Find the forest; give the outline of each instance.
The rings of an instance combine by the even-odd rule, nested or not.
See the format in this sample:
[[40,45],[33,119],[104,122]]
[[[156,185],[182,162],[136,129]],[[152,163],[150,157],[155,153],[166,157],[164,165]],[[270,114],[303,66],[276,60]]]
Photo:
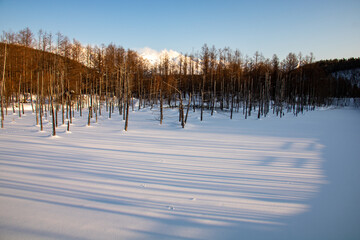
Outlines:
[[151,64],[135,51],[112,44],[97,46],[83,46],[77,39],[72,41],[61,33],[53,34],[41,30],[35,35],[28,27],[18,32],[3,32],[0,45],[1,87],[1,127],[4,127],[4,119],[11,108],[13,113],[24,114],[24,103],[29,103],[36,116],[35,122],[41,129],[44,116],[51,116],[54,136],[58,124],[67,124],[70,129],[75,110],[81,117],[87,112],[88,126],[100,116],[106,114],[111,118],[111,114],[117,113],[123,116],[125,132],[128,128],[130,112],[135,108],[158,107],[160,125],[163,121],[163,108],[179,108],[179,123],[184,129],[189,111],[201,111],[201,120],[203,120],[205,111],[212,115],[218,110],[229,112],[231,119],[234,111],[241,112],[245,118],[254,114],[259,118],[265,117],[271,112],[281,117],[287,112],[297,115],[320,106],[333,104],[334,99],[360,97],[360,90],[345,79],[331,77],[331,73],[336,71],[356,68],[360,68],[360,58],[322,61],[316,62],[312,53],[306,56],[300,54],[290,53],[281,61],[275,53],[270,60],[257,51],[252,57],[243,56],[240,51],[227,48],[218,49],[204,44],[199,52],[181,55],[174,60],[165,54],[157,64]]

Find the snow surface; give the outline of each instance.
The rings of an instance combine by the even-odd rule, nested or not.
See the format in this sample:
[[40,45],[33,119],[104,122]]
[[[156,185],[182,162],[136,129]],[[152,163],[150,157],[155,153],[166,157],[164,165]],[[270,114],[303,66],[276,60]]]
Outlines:
[[19,118],[17,113],[6,116],[4,129],[0,129],[0,239],[360,239],[360,189],[357,185],[360,181],[360,110],[348,108],[329,108],[306,113],[297,117],[287,113],[282,119],[272,116],[257,121],[255,114],[247,120],[238,112],[231,121],[227,112],[218,112],[212,117],[206,112],[204,122],[199,122],[199,113],[191,112],[185,130],[180,127],[176,109],[166,109],[163,126],[158,123],[159,109],[144,109],[130,113],[129,131],[124,133],[122,117],[115,112],[109,120],[104,109],[98,123],[87,126],[87,118],[76,116],[68,134],[65,125],[58,128],[58,137],[51,136],[51,120],[45,122],[43,133],[35,123],[35,116],[27,106],[26,114]]

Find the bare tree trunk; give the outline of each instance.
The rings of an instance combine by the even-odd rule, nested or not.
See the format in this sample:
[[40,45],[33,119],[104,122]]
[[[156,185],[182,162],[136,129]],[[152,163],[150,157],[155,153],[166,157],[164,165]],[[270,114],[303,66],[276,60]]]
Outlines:
[[108,75],[108,71],[106,71],[105,87],[105,95],[106,107],[106,111],[109,111],[109,106],[108,91],[108,87],[109,83],[108,82],[109,80]]
[[160,125],[162,124],[163,118],[163,102],[162,91],[160,88],[160,95],[159,93],[160,103]]
[[33,91],[32,87],[33,83],[32,85],[33,79],[33,71],[31,71],[30,74],[31,74],[30,77],[30,99],[32,111],[34,113],[33,101],[32,97],[33,99],[32,95],[32,91]]
[[179,91],[180,104],[179,109],[179,113],[181,121],[181,125],[183,129],[185,127],[184,114],[184,110],[183,106],[182,95],[181,91]]
[[64,113],[65,115],[64,110],[65,112],[64,106],[65,102],[64,104],[64,93],[65,95],[64,88],[64,72],[62,72],[61,75],[61,85],[62,89],[61,96],[62,114],[62,125],[66,124],[65,123],[65,119],[63,118],[65,118]]
[[249,90],[249,95],[248,99],[249,103],[249,107],[248,107],[249,109],[248,114],[250,118],[251,115],[252,108],[252,104],[251,100],[252,102],[251,95],[251,90]]
[[4,94],[5,78],[6,63],[7,53],[7,42],[5,42],[4,59],[3,73],[1,87],[1,128],[4,128],[4,108],[5,98]]
[[19,112],[19,117],[21,117],[21,96],[20,98],[21,92],[21,74],[20,77],[19,81],[18,96],[18,106],[19,110],[18,108]]
[[95,122],[98,123],[98,109],[100,112],[99,103],[98,105],[97,101],[96,99],[96,104],[94,108],[95,116]]
[[92,107],[90,106],[89,105],[88,119],[88,126],[90,126],[90,122],[91,118]]
[[123,119],[125,122],[126,115],[125,117],[126,113],[126,106],[125,99],[126,101],[125,97],[127,97],[126,88],[125,89],[126,85],[127,74],[126,70],[126,66],[125,64],[124,71],[124,75],[122,84],[123,88],[122,86],[123,89],[122,104],[121,103],[123,110],[122,108],[123,112]]
[[125,123],[125,127],[124,128],[126,132],[128,128],[129,111],[130,103],[129,101],[129,98],[127,98],[126,105]]
[[212,101],[212,105],[211,116],[213,115],[215,107],[216,97],[216,80],[214,80],[214,85],[213,94],[212,99],[213,97]]
[[40,103],[40,112],[39,110],[40,116],[39,115],[40,123],[40,130],[43,131],[43,127],[42,116],[43,108],[42,110],[43,107],[41,101]]
[[122,80],[121,82],[122,77],[121,68],[119,68],[117,72],[118,86],[118,107],[119,115],[122,115]]
[[126,100],[126,110],[125,123],[125,127],[124,128],[126,132],[128,128],[129,113],[130,101],[130,97],[131,93],[129,89],[130,89],[129,86],[130,88],[129,81],[129,76],[127,76],[126,81],[126,86],[127,84],[126,91],[127,95]]
[[230,92],[231,94],[231,104],[230,109],[231,107],[230,112],[230,119],[234,118],[233,117],[234,102],[235,88],[234,78],[232,76],[231,79],[231,84],[230,82],[231,86]]
[[234,92],[232,92],[231,100],[231,104],[230,109],[231,107],[230,112],[230,119],[234,118],[233,117],[234,102]]
[[185,119],[185,123],[186,125],[187,121],[189,110],[190,108],[192,95],[190,91],[189,98],[186,114]]
[[102,80],[103,76],[100,77],[99,93],[99,114],[101,117],[101,104],[102,90]]
[[56,103],[55,114],[56,127],[58,127],[58,112],[59,108],[58,103]]
[[132,94],[131,95],[131,102],[132,108],[132,112],[134,112],[134,98]]
[[80,117],[82,117],[82,75],[80,72],[80,76],[79,89],[79,96],[80,112]]
[[248,110],[247,112],[248,104],[248,94],[246,92],[247,89],[244,90],[245,104],[245,119],[247,119],[247,118]]
[[262,92],[261,85],[260,87],[260,93],[258,103],[258,114],[257,118],[260,119],[262,104],[262,94],[261,96]]
[[52,135],[55,136],[56,136],[55,118],[54,109],[54,103],[53,101],[54,97],[52,83],[52,76],[50,76],[50,97],[51,105],[52,121],[52,127],[53,131]]
[[69,110],[69,114],[70,124],[72,124],[72,103],[71,94],[69,94],[68,97],[68,102]]
[[22,108],[22,114],[24,115],[25,114],[24,107],[24,102],[26,102],[25,85],[22,89],[23,93],[23,100],[21,104]]
[[42,120],[43,112],[43,94],[44,96],[43,91],[43,71],[42,73],[42,83],[41,81],[42,87],[41,91],[40,104],[40,108],[39,115],[40,113],[39,119],[40,117],[40,130],[43,131],[43,124]]
[[200,120],[203,121],[203,115],[204,101],[204,92],[202,88],[201,93],[201,116]]
[[109,105],[109,119],[111,119],[112,107],[112,102],[110,98]]
[[40,99],[39,98],[40,94],[39,89],[39,84],[40,86],[39,80],[40,76],[39,78],[39,73],[38,71],[37,78],[37,94],[36,109],[36,125],[39,125],[39,103]]

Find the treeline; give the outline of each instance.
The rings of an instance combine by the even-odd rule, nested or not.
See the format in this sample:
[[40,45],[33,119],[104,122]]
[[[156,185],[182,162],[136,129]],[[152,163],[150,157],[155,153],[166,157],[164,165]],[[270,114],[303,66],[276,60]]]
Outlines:
[[1,99],[2,125],[8,107],[18,108],[20,117],[23,111],[23,102],[30,102],[36,115],[36,122],[42,128],[42,118],[48,111],[53,120],[53,134],[55,135],[58,122],[67,123],[69,129],[75,108],[82,116],[82,109],[87,108],[89,126],[93,118],[97,122],[97,116],[102,114],[102,106],[110,118],[115,108],[123,117],[127,131],[129,108],[134,109],[134,99],[138,100],[137,108],[159,106],[159,119],[161,124],[164,106],[179,108],[179,121],[184,128],[190,109],[194,111],[199,110],[203,119],[205,110],[213,114],[216,108],[229,112],[232,119],[234,111],[243,113],[245,118],[256,113],[258,118],[265,116],[271,111],[281,117],[286,112],[292,112],[296,115],[305,110],[313,109],[317,106],[327,104],[334,98],[359,96],[358,90],[345,81],[332,78],[323,67],[314,63],[314,56],[290,53],[282,62],[275,54],[271,59],[267,59],[257,52],[251,57],[243,57],[239,50],[234,51],[228,48],[218,49],[204,45],[199,53],[182,55],[175,59],[171,59],[165,54],[157,64],[150,64],[135,52],[113,44],[97,46],[83,46],[76,40],[71,41],[65,36],[59,33],[54,36],[50,33],[39,31],[36,38],[27,27],[17,33],[3,32],[0,53],[2,57],[1,66]]
[[342,59],[324,60],[313,63],[317,65],[317,67],[318,67],[322,69],[327,73],[329,74],[334,73],[340,71],[344,71],[354,69],[360,69],[360,58],[351,58],[347,59]]

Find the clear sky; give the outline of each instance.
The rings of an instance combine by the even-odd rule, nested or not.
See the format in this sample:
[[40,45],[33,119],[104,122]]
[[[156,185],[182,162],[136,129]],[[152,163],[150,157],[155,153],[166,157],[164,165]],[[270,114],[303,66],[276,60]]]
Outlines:
[[75,38],[84,44],[91,44],[96,45],[114,43],[130,49],[140,49],[144,47],[149,47],[158,51],[164,49],[171,49],[184,53],[189,53],[199,51],[204,43],[217,48],[229,47],[234,50],[238,49],[245,55],[252,56],[257,50],[270,59],[275,52],[282,59],[290,52],[307,54],[313,52],[317,60],[323,59],[338,58],[360,57],[360,0],[300,0],[296,1],[288,0],[252,0],[244,1],[218,0],[164,0],[92,1],[60,0],[56,1],[30,0],[0,0],[0,31],[12,31],[16,32],[28,26],[36,34],[40,29],[55,34],[59,31],[71,39]]

